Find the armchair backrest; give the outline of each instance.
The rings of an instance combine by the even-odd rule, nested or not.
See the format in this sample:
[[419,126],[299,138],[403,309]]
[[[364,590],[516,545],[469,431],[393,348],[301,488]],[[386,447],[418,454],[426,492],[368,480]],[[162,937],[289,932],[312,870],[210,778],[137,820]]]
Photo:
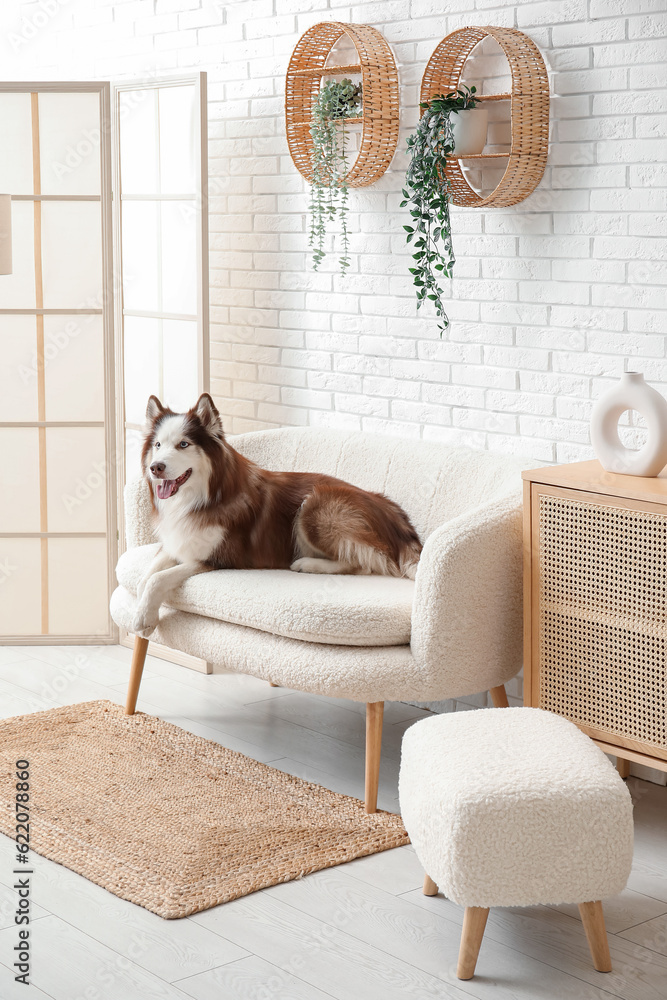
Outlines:
[[534,463],[521,462],[513,457],[465,448],[455,448],[435,442],[388,437],[359,432],[340,432],[314,428],[281,428],[273,430],[253,432],[230,438],[230,443],[248,458],[271,470],[320,472],[335,476],[362,488],[387,494],[407,511],[423,541],[440,525],[486,501],[513,491],[520,493],[522,469],[534,467]]
[[[450,447],[439,443],[389,437],[358,432],[341,432],[311,428],[281,428],[230,437],[230,443],[247,457],[261,466],[276,471],[312,471],[332,475],[365,489],[386,494],[405,508],[423,542],[439,526],[489,500],[514,492],[519,496],[521,484],[520,470],[535,466],[508,456],[464,448]],[[125,498],[127,543],[129,547],[154,541],[150,516],[151,506],[147,487],[143,480],[136,480],[126,485]]]

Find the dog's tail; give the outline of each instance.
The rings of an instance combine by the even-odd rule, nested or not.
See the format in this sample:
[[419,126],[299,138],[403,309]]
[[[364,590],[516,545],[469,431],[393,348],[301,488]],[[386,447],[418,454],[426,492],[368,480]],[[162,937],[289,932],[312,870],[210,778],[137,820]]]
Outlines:
[[400,576],[411,580],[415,579],[422,548],[421,544],[418,542],[408,545],[401,551],[398,562],[398,567],[400,572]]

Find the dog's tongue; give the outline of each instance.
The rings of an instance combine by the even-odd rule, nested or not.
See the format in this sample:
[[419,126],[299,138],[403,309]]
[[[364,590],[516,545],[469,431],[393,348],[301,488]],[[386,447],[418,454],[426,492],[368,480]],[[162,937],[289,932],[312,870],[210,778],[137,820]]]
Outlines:
[[193,469],[189,469],[176,479],[172,480],[166,479],[158,480],[156,486],[157,495],[159,499],[168,499],[177,493],[179,489],[189,478]]
[[177,480],[170,480],[164,479],[157,482],[157,496],[161,499],[166,499],[171,497],[177,490]]

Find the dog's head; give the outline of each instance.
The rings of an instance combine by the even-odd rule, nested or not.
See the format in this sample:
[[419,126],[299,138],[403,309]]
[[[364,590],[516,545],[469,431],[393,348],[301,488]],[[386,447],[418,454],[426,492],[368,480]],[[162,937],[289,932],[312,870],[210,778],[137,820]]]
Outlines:
[[149,397],[146,413],[146,434],[142,454],[142,465],[145,477],[151,484],[155,496],[161,500],[168,500],[182,490],[194,499],[208,499],[210,481],[215,459],[224,443],[224,435],[219,414],[210,396],[204,392],[199,398],[194,407],[185,413],[177,413],[163,406],[156,396]]

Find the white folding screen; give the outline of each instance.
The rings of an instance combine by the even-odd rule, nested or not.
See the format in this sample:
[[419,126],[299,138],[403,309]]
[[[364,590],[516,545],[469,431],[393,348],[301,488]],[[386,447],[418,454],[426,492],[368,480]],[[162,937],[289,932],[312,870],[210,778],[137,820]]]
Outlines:
[[130,479],[140,474],[139,460],[146,403],[152,393],[177,411],[192,406],[199,393],[208,389],[208,277],[206,73],[151,81],[144,84],[129,82],[115,87],[113,100],[116,144],[114,160],[116,201],[115,228],[120,255],[116,318],[118,361],[123,383],[123,413],[119,418],[119,434],[124,443],[124,478]]
[[[116,485],[138,473],[139,439],[146,399],[153,392],[174,408],[188,407],[208,385],[208,275],[206,74],[123,85],[111,92],[109,83],[0,83],[0,192],[12,194],[12,275],[0,275],[0,442],[4,465],[0,478],[0,642],[117,642],[117,632],[107,610],[118,547],[117,521],[123,502]],[[114,343],[114,296],[117,315]],[[112,203],[112,161],[115,197]]]
[[3,457],[0,478],[0,634],[4,642],[109,642],[117,637],[107,609],[117,548],[116,511],[110,120],[110,88],[108,83],[0,84],[0,192],[12,194],[13,273],[0,276],[0,449]]

